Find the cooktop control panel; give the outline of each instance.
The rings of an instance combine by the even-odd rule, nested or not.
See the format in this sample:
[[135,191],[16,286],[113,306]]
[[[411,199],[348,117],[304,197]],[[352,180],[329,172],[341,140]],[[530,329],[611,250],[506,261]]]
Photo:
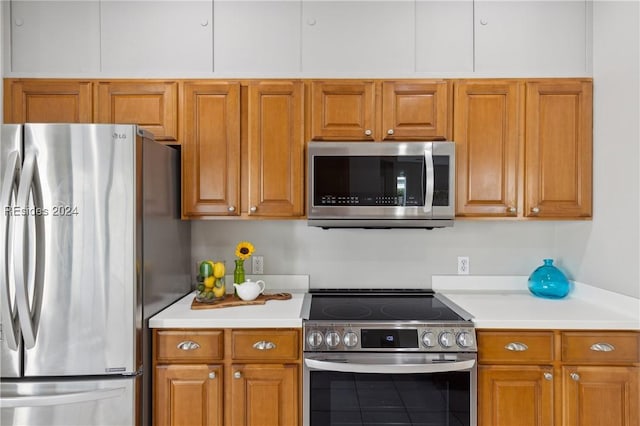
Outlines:
[[307,323],[304,328],[305,351],[310,352],[319,351],[369,351],[373,352],[402,351],[431,352],[477,352],[475,330],[471,324],[467,325],[460,324],[450,325],[446,324],[410,325],[335,324],[319,323]]

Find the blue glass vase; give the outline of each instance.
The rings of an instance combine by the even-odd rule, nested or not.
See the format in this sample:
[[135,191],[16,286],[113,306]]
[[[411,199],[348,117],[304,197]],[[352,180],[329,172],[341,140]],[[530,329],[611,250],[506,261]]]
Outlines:
[[540,297],[554,299],[559,299],[565,297],[569,292],[570,288],[570,284],[567,278],[558,268],[553,265],[553,259],[543,259],[544,264],[533,271],[528,280],[528,287],[531,293]]

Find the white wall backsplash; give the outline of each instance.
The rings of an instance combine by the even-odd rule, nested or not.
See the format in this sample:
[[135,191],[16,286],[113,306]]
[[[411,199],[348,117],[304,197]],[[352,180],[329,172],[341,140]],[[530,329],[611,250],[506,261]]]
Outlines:
[[[306,221],[192,221],[192,260],[211,258],[225,259],[228,269],[233,267],[235,245],[242,240],[250,240],[256,248],[256,254],[264,255],[264,273],[269,274],[309,274],[311,288],[336,287],[393,287],[416,288],[430,287],[432,275],[456,274],[457,268],[457,256],[469,256],[471,275],[529,275],[547,257],[554,257],[555,222],[457,221],[453,228],[427,230],[415,229],[411,230],[393,229],[382,230],[346,229],[324,229],[307,226]],[[244,265],[248,274],[251,270],[250,261]],[[563,268],[563,259],[559,257],[556,263]]]

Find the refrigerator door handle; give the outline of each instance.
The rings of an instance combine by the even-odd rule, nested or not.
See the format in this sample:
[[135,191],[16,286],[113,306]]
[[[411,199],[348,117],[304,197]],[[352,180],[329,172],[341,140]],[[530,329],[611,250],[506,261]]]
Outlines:
[[[35,346],[36,336],[39,316],[38,311],[39,307],[36,300],[30,308],[29,293],[29,280],[35,278],[27,272],[34,269],[31,264],[25,268],[25,253],[32,253],[32,248],[26,240],[28,226],[27,219],[39,221],[36,209],[38,201],[34,200],[35,207],[30,210],[29,199],[34,181],[34,176],[36,168],[36,154],[26,156],[23,166],[18,189],[17,205],[24,213],[15,216],[15,242],[16,246],[14,264],[16,302],[25,348],[30,349]],[[33,298],[38,299],[39,292],[35,289]],[[28,256],[29,262],[35,262],[34,256]]]
[[104,399],[121,397],[127,390],[123,387],[118,388],[93,390],[86,392],[75,392],[55,394],[9,396],[2,395],[0,402],[0,407],[5,408],[30,407],[55,406],[100,400]]
[[3,266],[2,272],[0,274],[0,298],[4,338],[10,350],[17,350],[20,338],[20,331],[17,312],[12,304],[10,289],[10,280],[15,278],[10,275],[10,262],[11,250],[7,250],[8,248],[10,233],[10,220],[12,216],[12,199],[19,176],[21,163],[20,153],[17,150],[9,154],[7,158],[7,164],[0,191],[0,203],[2,204],[4,212],[4,218],[0,224],[0,260]]

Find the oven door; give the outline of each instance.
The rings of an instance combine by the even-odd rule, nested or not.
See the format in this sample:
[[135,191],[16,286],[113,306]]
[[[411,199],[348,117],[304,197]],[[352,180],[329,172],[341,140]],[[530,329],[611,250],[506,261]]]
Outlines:
[[443,354],[369,353],[306,353],[304,359],[304,424],[308,426],[403,425],[448,426],[477,426],[476,406],[477,398],[477,357],[475,353]]

